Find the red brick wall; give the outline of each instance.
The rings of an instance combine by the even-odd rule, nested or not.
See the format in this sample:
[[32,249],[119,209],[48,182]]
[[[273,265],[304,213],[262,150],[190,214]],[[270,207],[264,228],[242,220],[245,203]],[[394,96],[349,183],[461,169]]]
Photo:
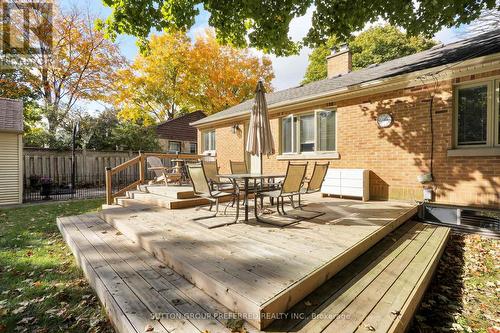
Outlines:
[[[430,94],[435,89],[434,85],[409,88],[337,102],[337,148],[340,158],[330,161],[332,168],[364,168],[370,170],[370,193],[372,198],[380,199],[421,200],[423,187],[417,180],[417,176],[430,170],[430,146],[431,141],[429,116]],[[453,147],[453,112],[452,81],[442,81],[436,88],[433,106],[434,130],[434,183],[429,185],[435,189],[435,202],[497,207],[500,203],[500,156],[482,157],[447,157],[447,150]],[[227,172],[229,159],[243,159],[244,153],[243,143],[244,133],[240,136],[231,133],[230,127],[217,128],[216,136],[217,144],[217,157],[221,165],[227,164]],[[275,156],[264,158],[264,172],[284,171],[288,161],[278,161]],[[389,128],[381,129],[377,126],[376,117],[382,113],[392,113],[395,123]],[[279,118],[273,118],[271,122],[276,147],[279,151]],[[460,82],[487,76],[500,75],[500,71],[461,78]],[[327,105],[318,105],[301,111],[313,110]]]

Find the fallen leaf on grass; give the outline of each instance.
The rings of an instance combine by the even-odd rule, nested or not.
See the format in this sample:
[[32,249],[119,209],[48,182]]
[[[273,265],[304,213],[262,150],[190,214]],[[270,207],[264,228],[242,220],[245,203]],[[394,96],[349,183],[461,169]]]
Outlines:
[[18,325],[29,324],[35,321],[35,318],[33,317],[25,317],[23,318],[19,321],[17,323]]
[[25,311],[26,310],[26,306],[22,306],[20,307],[19,307],[16,309],[12,311],[12,314],[16,315]]

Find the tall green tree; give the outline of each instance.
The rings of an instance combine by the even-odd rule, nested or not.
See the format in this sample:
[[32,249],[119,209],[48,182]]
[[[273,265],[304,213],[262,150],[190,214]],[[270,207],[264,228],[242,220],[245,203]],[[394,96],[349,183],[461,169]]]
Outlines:
[[135,35],[145,44],[152,30],[187,30],[194,25],[196,16],[202,7],[210,14],[209,25],[215,28],[219,41],[239,47],[251,46],[281,56],[297,53],[300,44],[289,37],[289,26],[293,18],[303,16],[309,8],[313,8],[312,26],[304,41],[312,46],[318,46],[326,42],[329,36],[335,35],[342,40],[347,40],[353,32],[361,30],[369,23],[383,19],[391,24],[402,28],[412,35],[424,34],[428,37],[433,35],[442,28],[469,23],[478,17],[483,9],[496,9],[500,7],[496,0],[450,0],[430,1],[418,0],[412,1],[390,0],[316,0],[234,0],[230,1],[210,0],[102,0],[105,5],[111,7],[112,11],[106,22],[100,22],[100,27],[105,27],[108,34],[113,37],[121,33]]
[[[352,64],[353,70],[364,68],[371,64],[377,64],[419,52],[428,49],[437,44],[434,40],[426,38],[422,36],[412,36],[405,33],[393,26],[385,25],[370,28],[351,39],[347,43],[352,53]],[[340,43],[339,39],[331,36],[325,44],[314,49],[309,58],[309,63],[302,83],[307,83],[323,79],[327,77],[327,64],[326,57],[331,54],[332,48],[338,47]]]

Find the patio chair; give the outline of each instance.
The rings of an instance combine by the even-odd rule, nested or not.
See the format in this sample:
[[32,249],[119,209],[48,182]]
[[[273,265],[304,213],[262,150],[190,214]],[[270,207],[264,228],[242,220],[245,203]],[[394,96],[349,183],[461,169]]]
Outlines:
[[219,167],[216,160],[201,160],[201,164],[204,170],[207,179],[212,190],[217,189],[215,190],[233,189],[233,183],[228,181],[222,181],[218,175]]
[[230,165],[231,173],[234,174],[245,174],[249,173],[248,170],[247,165],[245,161],[234,161],[230,160]]
[[298,204],[297,208],[293,203],[293,197],[292,200],[292,206],[301,210],[312,213],[318,213],[314,216],[308,218],[312,218],[320,216],[325,214],[324,212],[316,211],[304,210],[302,205],[301,204],[301,195],[306,194],[310,194],[315,193],[320,191],[327,172],[329,166],[329,162],[321,163],[315,162],[312,174],[310,178],[305,178],[304,183],[300,190],[298,194]]
[[[279,189],[273,190],[272,189],[265,191],[256,191],[254,199],[254,212],[256,218],[259,222],[270,223],[259,218],[257,210],[257,198],[268,197],[276,199],[277,203],[277,212],[281,215],[287,215],[284,209],[284,197],[293,198],[293,196],[299,194],[305,177],[308,163],[293,164],[289,163],[287,167],[287,171],[284,179]],[[296,219],[301,220],[301,217]],[[281,205],[281,211],[279,210]]]
[[167,187],[170,182],[181,181],[181,173],[174,172],[174,168],[165,167],[162,162],[161,159],[155,156],[147,156],[147,162],[149,166],[148,170],[154,171],[155,177],[152,182],[155,183],[164,182]]
[[224,214],[225,214],[230,204],[236,202],[236,216],[233,222],[226,222],[210,226],[207,228],[213,228],[221,226],[233,224],[237,222],[239,217],[239,192],[236,186],[233,185],[233,192],[213,190],[206,175],[204,167],[201,165],[195,164],[187,166],[188,174],[191,180],[193,188],[193,191],[197,196],[208,199],[210,203],[210,212],[215,202],[216,208],[215,214],[208,216],[193,218],[194,221],[217,217],[219,212],[219,202],[221,198],[226,198],[231,197],[231,200],[224,210]]

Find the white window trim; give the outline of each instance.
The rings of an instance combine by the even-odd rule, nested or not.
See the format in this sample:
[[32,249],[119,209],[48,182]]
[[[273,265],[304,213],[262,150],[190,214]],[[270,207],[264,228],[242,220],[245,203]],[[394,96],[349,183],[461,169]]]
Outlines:
[[[337,112],[336,108],[324,108],[322,109],[315,109],[311,111],[306,111],[298,113],[293,113],[280,118],[280,129],[279,133],[281,146],[280,147],[280,154],[277,158],[282,160],[289,159],[306,159],[310,158],[331,159],[338,159],[339,155],[337,150],[338,142],[338,125]],[[318,139],[317,116],[319,112],[323,112],[325,111],[330,111],[335,112],[335,150],[327,151],[321,151],[317,150],[318,146]],[[300,134],[300,116],[314,115],[314,151],[304,152],[300,152],[300,138],[295,137]],[[287,118],[292,118],[292,143],[294,151],[290,152],[284,152],[283,120]],[[297,119],[297,125],[294,127],[293,120],[295,116]]]
[[[471,149],[490,148],[499,147],[498,136],[499,126],[498,124],[500,116],[498,110],[499,100],[499,92],[500,80],[489,79],[487,80],[475,81],[471,83],[467,82],[462,84],[456,84],[453,89],[454,97],[453,124],[454,129],[453,134],[454,150],[467,149]],[[482,86],[487,85],[487,135],[485,144],[467,145],[458,143],[458,108],[459,104],[458,97],[458,90],[461,89]]]

